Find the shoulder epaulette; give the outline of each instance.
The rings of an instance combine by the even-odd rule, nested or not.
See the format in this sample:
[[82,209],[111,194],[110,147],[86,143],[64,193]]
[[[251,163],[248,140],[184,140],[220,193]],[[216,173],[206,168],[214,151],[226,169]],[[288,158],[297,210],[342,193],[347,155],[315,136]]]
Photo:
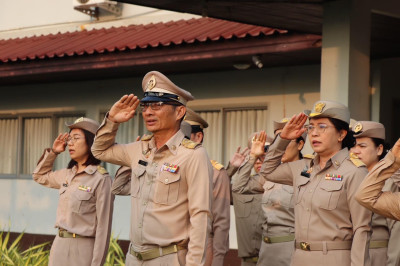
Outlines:
[[185,138],[182,141],[182,145],[186,147],[187,148],[192,149],[196,148],[196,147],[201,145],[200,143],[194,142]]
[[142,141],[146,141],[150,140],[153,136],[154,135],[146,135],[141,138]]
[[97,171],[101,174],[108,174],[108,171],[106,169],[99,165],[97,168]]
[[312,159],[316,158],[315,157],[315,155],[311,154],[307,154],[303,155],[303,158]]
[[366,166],[358,157],[356,154],[352,153],[350,153],[350,156],[349,156],[352,163],[357,166],[357,167]]
[[223,168],[224,168],[224,166],[218,162],[214,160],[210,160],[212,165],[215,169],[220,170]]

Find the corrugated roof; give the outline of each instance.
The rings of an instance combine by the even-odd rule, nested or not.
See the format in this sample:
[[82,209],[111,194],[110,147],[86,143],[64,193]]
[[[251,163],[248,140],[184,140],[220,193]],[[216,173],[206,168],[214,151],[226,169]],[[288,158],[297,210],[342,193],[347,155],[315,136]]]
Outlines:
[[199,42],[226,40],[236,38],[240,39],[250,37],[265,36],[275,34],[286,34],[287,30],[282,30],[216,19],[210,18],[198,18],[200,19],[182,20],[172,22],[143,25],[134,25],[123,27],[104,29],[97,29],[93,30],[68,33],[63,33],[6,40],[0,40],[0,60],[5,63],[12,61],[19,61],[71,56],[80,55],[140,49],[165,46],[188,44]]

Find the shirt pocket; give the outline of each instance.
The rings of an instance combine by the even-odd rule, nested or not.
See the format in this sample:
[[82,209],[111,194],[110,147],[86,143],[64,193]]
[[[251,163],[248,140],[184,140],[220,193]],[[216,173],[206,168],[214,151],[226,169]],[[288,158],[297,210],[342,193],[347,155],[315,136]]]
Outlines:
[[303,176],[299,177],[296,183],[297,196],[296,199],[296,204],[299,204],[301,201],[303,197],[306,190],[306,186],[310,181],[310,179],[305,177],[301,177]]
[[86,213],[94,212],[95,210],[95,202],[92,201],[93,193],[79,190],[78,190],[71,193],[70,201],[70,205],[72,212],[83,214]]
[[332,210],[336,209],[341,193],[343,185],[343,183],[342,182],[334,181],[325,181],[321,182],[319,186],[320,190],[320,195],[318,198],[318,200],[320,208],[328,210]]
[[180,180],[181,178],[179,173],[171,173],[167,171],[161,171],[156,179],[156,185],[155,189],[154,202],[159,204],[170,205],[177,202],[179,194]]
[[281,203],[282,206],[289,208],[294,206],[293,202],[293,198],[294,190],[292,186],[284,185],[282,185]]
[[261,201],[262,204],[266,204],[270,205],[270,199],[274,189],[275,185],[274,183],[270,182],[266,182],[263,187],[264,188],[264,192]]
[[140,181],[142,176],[144,175],[146,171],[146,168],[147,167],[139,165],[141,166],[138,166],[133,169],[132,168],[131,185],[131,196],[136,198],[140,198],[141,184],[141,182]]
[[252,195],[248,195],[242,194],[237,197],[234,203],[235,215],[239,218],[244,218],[249,217],[252,207],[252,203],[254,199],[254,196]]

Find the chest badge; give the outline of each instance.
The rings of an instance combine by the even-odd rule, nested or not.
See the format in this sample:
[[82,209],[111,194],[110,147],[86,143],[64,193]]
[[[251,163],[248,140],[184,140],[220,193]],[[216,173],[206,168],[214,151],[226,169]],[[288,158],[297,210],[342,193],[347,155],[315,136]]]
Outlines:
[[343,176],[342,175],[328,174],[330,173],[326,174],[325,179],[326,180],[338,181],[342,181],[343,180]]
[[161,168],[161,171],[166,171],[172,173],[177,173],[179,169],[179,167],[180,166],[167,163],[164,163]]
[[81,184],[78,188],[79,190],[87,192],[91,192],[91,187],[82,185]]

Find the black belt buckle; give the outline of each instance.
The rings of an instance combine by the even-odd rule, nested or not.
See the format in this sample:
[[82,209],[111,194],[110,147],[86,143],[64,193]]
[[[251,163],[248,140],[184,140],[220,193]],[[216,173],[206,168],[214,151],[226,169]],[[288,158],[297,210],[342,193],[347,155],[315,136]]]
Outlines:
[[300,242],[300,248],[305,251],[310,251],[310,244],[307,242]]

